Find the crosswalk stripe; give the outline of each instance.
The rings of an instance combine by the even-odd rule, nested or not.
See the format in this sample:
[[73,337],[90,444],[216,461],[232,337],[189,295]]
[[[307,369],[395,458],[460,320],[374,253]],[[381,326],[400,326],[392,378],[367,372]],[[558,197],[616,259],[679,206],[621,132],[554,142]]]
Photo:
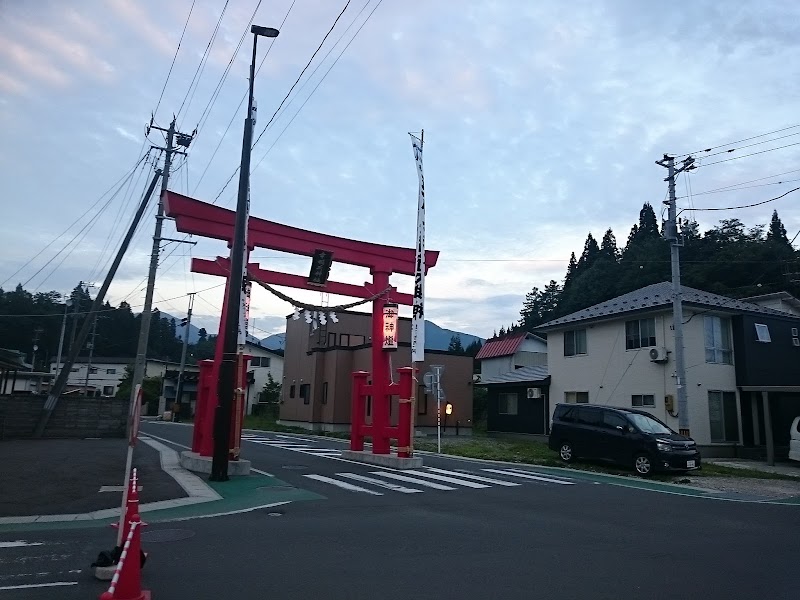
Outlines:
[[449,471],[443,469],[428,467],[428,470],[434,472],[448,475],[449,474],[457,475],[459,477],[463,477],[486,483],[509,487],[514,487],[522,485],[515,482],[511,482],[495,479],[458,471],[457,472]]
[[483,469],[484,471],[528,479],[533,480],[564,485],[574,485],[574,482],[567,481],[534,475],[527,473],[520,472],[509,470],[487,469]]
[[[553,475],[548,473],[546,477],[556,480],[568,482],[573,482],[575,481],[571,478],[558,475]],[[519,473],[530,474],[530,472],[522,469],[516,468],[509,468],[508,471]],[[541,474],[536,474],[539,475]]]
[[304,474],[304,477],[333,485],[349,491],[364,493],[371,495],[382,496],[382,493],[371,490],[358,486],[321,475],[311,474]]
[[413,493],[420,493],[423,491],[417,489],[409,488],[396,484],[354,473],[337,473],[338,476],[344,477],[367,483],[369,483],[395,491],[408,494]]
[[394,479],[435,489],[442,490],[453,490],[458,489],[452,487],[408,476],[390,472],[378,471],[373,471],[371,474]]
[[415,470],[406,470],[405,472],[415,475],[449,483],[477,489],[490,487],[489,486],[482,484],[441,475]]

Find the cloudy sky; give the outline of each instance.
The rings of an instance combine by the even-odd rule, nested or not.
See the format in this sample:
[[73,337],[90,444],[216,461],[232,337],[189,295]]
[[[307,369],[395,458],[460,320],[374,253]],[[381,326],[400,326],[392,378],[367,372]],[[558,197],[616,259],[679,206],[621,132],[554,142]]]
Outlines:
[[[666,191],[665,170],[653,163],[666,152],[681,154],[716,146],[737,151],[700,160],[690,179],[691,201],[685,176],[678,183],[681,208],[727,206],[763,200],[792,189],[800,178],[800,145],[711,165],[716,161],[800,142],[797,106],[800,63],[800,3],[704,0],[672,5],[635,1],[352,0],[325,44],[253,152],[252,215],[320,232],[395,245],[414,246],[417,181],[408,131],[425,130],[425,167],[428,202],[427,248],[441,251],[440,261],[427,278],[427,314],[436,324],[485,337],[516,319],[526,291],[563,277],[570,251],[578,253],[589,230],[599,238],[611,226],[622,243],[646,200],[659,210]],[[169,0],[0,1],[0,176],[3,198],[0,231],[0,280],[6,289],[21,281],[28,290],[68,290],[81,280],[99,283],[153,167],[134,168],[150,144],[164,143],[157,130],[145,141],[144,128],[154,110],[156,124],[166,127],[174,113],[181,131],[199,130],[186,159],[178,159],[169,188],[233,208],[237,179],[222,190],[239,162],[251,37],[234,53],[257,5],[256,24],[281,28],[279,39],[259,44],[259,62],[270,49],[256,80],[260,133],[345,4],[345,0]],[[188,291],[198,291],[194,323],[215,331],[224,290],[217,278],[189,273],[190,256],[211,257],[228,253],[223,243],[198,239],[196,246],[168,244],[163,248],[154,305],[177,316],[185,312]],[[142,305],[153,228],[152,207],[110,290],[110,301]],[[799,192],[762,207],[722,213],[693,212],[704,231],[722,217],[738,217],[749,225],[766,222],[777,207],[791,238],[800,228]],[[282,329],[289,305],[257,289],[251,304],[258,338]],[[271,269],[307,275],[310,260],[258,249],[252,259]],[[335,265],[330,278],[356,284],[369,278],[364,270]],[[188,25],[162,99],[158,101],[191,7]],[[710,194],[702,192],[754,180],[747,188]],[[403,291],[411,291],[411,278],[396,275],[392,281]],[[296,298],[317,303],[320,294],[289,290]],[[172,222],[166,221],[165,236],[178,238]],[[740,143],[733,142],[785,128],[782,132]],[[119,194],[101,195],[120,181]],[[205,54],[224,8],[217,35]]]

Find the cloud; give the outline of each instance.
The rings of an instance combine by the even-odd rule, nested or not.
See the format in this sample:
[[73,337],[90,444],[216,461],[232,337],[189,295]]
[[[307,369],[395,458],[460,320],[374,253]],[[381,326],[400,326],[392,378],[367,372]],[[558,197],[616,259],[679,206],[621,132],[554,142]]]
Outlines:
[[7,56],[17,69],[26,75],[35,77],[51,85],[58,87],[66,86],[70,80],[66,74],[51,64],[41,53],[33,51],[11,40],[0,37],[0,54]]
[[158,19],[158,13],[145,11],[140,3],[123,0],[108,0],[107,5],[117,15],[119,22],[127,24],[129,28],[146,41],[156,50],[163,55],[172,56],[175,52],[176,45],[163,30],[163,25]]
[[135,135],[131,133],[122,127],[117,125],[114,129],[118,134],[124,138],[137,143],[141,140]]
[[52,30],[20,22],[15,24],[15,29],[23,34],[23,36],[32,46],[41,47],[49,51],[50,55],[77,68],[83,73],[104,81],[109,81],[113,78],[114,67],[104,60],[99,58],[92,53],[87,46],[76,41],[68,39]]
[[0,91],[11,94],[24,94],[28,89],[28,87],[18,79],[0,71]]

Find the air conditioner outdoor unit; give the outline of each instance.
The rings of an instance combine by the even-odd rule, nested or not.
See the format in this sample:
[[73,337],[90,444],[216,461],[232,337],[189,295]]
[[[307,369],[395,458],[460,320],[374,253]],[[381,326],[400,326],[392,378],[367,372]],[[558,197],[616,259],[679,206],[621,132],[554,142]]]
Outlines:
[[660,363],[664,363],[668,361],[668,351],[664,348],[651,348],[649,352],[649,357],[652,362]]
[[541,389],[539,388],[527,388],[527,398],[530,399],[537,399],[541,398]]

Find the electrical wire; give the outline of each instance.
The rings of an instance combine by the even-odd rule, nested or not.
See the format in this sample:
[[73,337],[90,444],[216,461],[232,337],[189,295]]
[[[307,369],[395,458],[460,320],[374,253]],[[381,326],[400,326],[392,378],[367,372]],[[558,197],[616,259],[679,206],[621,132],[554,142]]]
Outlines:
[[159,108],[176,61],[186,30],[195,5],[196,0],[193,0],[183,29],[174,55],[158,101],[155,109],[153,112],[154,117],[157,113]]
[[230,0],[226,0],[210,39],[207,45],[200,62],[196,70],[186,94],[178,110],[177,115],[179,118],[188,98],[189,103],[186,107],[187,113],[195,94],[209,57],[211,49],[215,41],[222,21]]
[[26,267],[30,264],[52,245],[68,233],[71,228],[73,227],[91,212],[105,197],[109,193],[122,182],[130,178],[142,162],[146,159],[147,155],[142,155],[133,167],[128,171],[110,187],[83,213],[79,216],[58,236],[52,240],[41,250],[25,263],[4,281],[0,284],[0,288],[22,271]]
[[702,156],[701,158],[704,159],[715,156],[732,153],[740,150],[760,145],[766,143],[768,143],[795,136],[800,135],[800,131],[796,132],[775,138],[741,146],[736,148],[732,148],[718,152]]
[[762,137],[800,127],[800,124],[796,124],[768,132],[736,141],[698,150],[685,154],[675,155],[675,158],[680,158],[686,156],[692,156],[727,146],[730,146]]
[[337,16],[330,28],[308,61],[287,93],[281,101],[279,105],[253,144],[253,146],[257,145],[259,141],[278,113],[310,65],[338,23],[340,19],[350,4],[351,0],[347,0],[346,4]]
[[779,199],[793,192],[800,190],[799,186],[778,196],[763,201],[745,205],[729,207],[717,207],[699,208],[695,208],[692,210],[701,211],[715,211],[732,210],[748,208],[759,206]]
[[[712,193],[717,193],[723,191],[736,191],[737,188],[744,189],[750,189],[742,186],[746,186],[748,184],[789,174],[800,172],[800,168],[773,175],[767,176],[722,187],[695,193],[694,196],[700,195],[704,195]],[[767,186],[772,184],[763,184]],[[784,182],[776,182],[780,184]],[[761,187],[759,186],[751,186],[754,187]]]
[[[249,31],[253,21],[263,1],[259,0],[242,34],[236,47],[233,52],[229,61],[213,92],[209,101],[204,109],[198,122],[197,128],[198,132],[202,129],[215,103],[228,76],[234,62]],[[270,48],[274,42],[274,38],[271,38]]]
[[[282,106],[306,71],[328,37],[349,5],[352,0],[347,0],[347,2],[342,10],[338,15],[318,46],[287,93],[272,116],[255,141],[251,146],[251,149],[256,146],[264,133],[274,120],[275,116]],[[216,203],[241,168],[238,165],[216,196],[213,203]]]
[[[139,182],[147,168],[140,168],[134,183],[133,178],[129,179],[127,188],[122,201],[119,206],[111,227],[103,245],[100,251],[95,265],[87,278],[90,281],[94,279],[97,273],[102,271],[101,265],[103,265],[104,259],[106,263],[110,260],[106,253],[110,243],[117,231],[118,227],[123,221],[122,217],[125,208],[131,198],[131,192],[138,187]],[[144,189],[140,197],[144,195],[148,182],[146,180]],[[144,167],[149,163],[146,159],[140,166]]]
[[[242,105],[249,95],[246,89],[237,107],[234,111],[215,149],[205,167],[192,192],[194,194],[202,181],[221,146]],[[259,73],[274,44],[276,38],[272,38],[269,46],[256,71],[256,75]],[[282,29],[296,1],[297,0],[293,0],[278,29]],[[203,125],[202,123],[198,127],[198,131]],[[241,39],[243,40],[246,32]]]
[[795,142],[795,143],[783,145],[778,147],[760,151],[738,156],[734,156],[724,159],[709,163],[701,164],[696,168],[701,168],[726,162],[736,160],[769,152],[794,146],[800,145],[800,142]]
[[380,5],[383,0],[379,0],[372,10],[336,58],[320,80],[313,89],[309,95],[295,113],[291,119],[261,158],[251,170],[251,173],[256,170],[279,140],[287,129],[310,99],[350,45],[352,43]]

